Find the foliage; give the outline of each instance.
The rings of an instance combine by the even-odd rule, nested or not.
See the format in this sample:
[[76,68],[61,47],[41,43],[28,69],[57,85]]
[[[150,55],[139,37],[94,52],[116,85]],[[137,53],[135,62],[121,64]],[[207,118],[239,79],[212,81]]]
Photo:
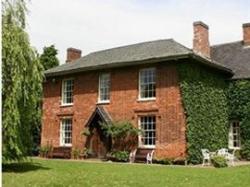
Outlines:
[[250,147],[249,143],[250,139],[250,80],[235,80],[237,81],[233,81],[229,84],[228,95],[229,107],[230,115],[229,115],[231,120],[239,120],[240,122],[241,145],[243,149],[244,154],[241,154],[242,158],[249,159],[250,156],[246,156],[250,153],[246,153],[249,151]]
[[227,167],[228,166],[227,163],[227,159],[226,161],[225,157],[221,156],[214,156],[211,160],[212,163],[214,167],[219,168]]
[[3,187],[26,187],[30,186],[43,187],[61,186],[59,187],[80,186],[87,187],[91,186],[100,187],[107,187],[118,186],[122,187],[127,186],[144,186],[161,187],[165,186],[180,187],[210,187],[214,186],[219,187],[225,186],[230,187],[236,187],[240,186],[245,187],[249,186],[250,182],[250,166],[233,167],[220,169],[203,168],[195,167],[177,167],[173,166],[169,167],[160,167],[155,165],[137,164],[98,163],[90,162],[81,162],[57,160],[47,160],[33,159],[33,162],[27,163],[3,165],[2,180]]
[[72,155],[74,159],[79,159],[80,158],[81,150],[77,148],[73,148],[75,149],[72,149]]
[[115,158],[115,161],[122,162],[127,162],[129,159],[129,152],[125,151],[114,151],[116,152],[112,152],[111,155],[112,156]]
[[40,61],[43,66],[45,70],[52,68],[59,65],[59,61],[57,57],[55,56],[58,54],[57,50],[54,45],[50,45],[52,46],[46,47],[43,48],[43,52],[40,57]]
[[209,70],[197,64],[187,63],[182,63],[178,65],[178,70],[180,77],[180,84],[182,97],[185,110],[186,114],[187,130],[186,134],[188,145],[187,144],[188,152],[188,158],[189,162],[196,164],[202,162],[202,156],[200,150],[204,148],[214,151],[222,147],[226,147],[228,138],[228,114],[227,99],[226,95],[227,85],[225,81],[225,77],[223,77],[218,73]]
[[39,152],[39,153],[41,157],[47,157],[45,158],[49,157],[49,156],[51,153],[53,149],[54,148],[50,145],[48,145],[40,147]]
[[28,35],[25,30],[25,25],[26,3],[22,0],[16,0],[12,1],[6,0],[2,3],[2,81],[3,120],[2,124],[3,136],[3,160],[20,160],[22,159],[31,152],[33,138],[32,137],[32,131],[39,122],[40,124],[40,111],[39,104],[40,98],[43,68],[39,61],[38,56],[34,49],[31,48]]
[[137,136],[139,134],[140,130],[133,126],[130,122],[126,121],[122,121],[118,122],[102,123],[101,122],[101,127],[107,137],[111,137],[112,139],[112,144],[111,149],[115,150],[115,149],[119,150],[121,149],[126,150],[130,150],[132,145],[133,147],[134,145],[134,140]]
[[83,151],[84,157],[87,158],[93,154],[92,150],[85,147]]
[[173,163],[173,159],[169,158],[155,158],[154,160],[153,158],[153,163],[167,165],[172,165]]
[[92,135],[91,134],[91,132],[89,128],[85,128],[87,129],[83,129],[85,130],[81,132],[81,135],[88,136]]
[[250,140],[246,140],[243,145],[241,149],[241,154],[242,158],[247,159],[245,160],[250,160]]

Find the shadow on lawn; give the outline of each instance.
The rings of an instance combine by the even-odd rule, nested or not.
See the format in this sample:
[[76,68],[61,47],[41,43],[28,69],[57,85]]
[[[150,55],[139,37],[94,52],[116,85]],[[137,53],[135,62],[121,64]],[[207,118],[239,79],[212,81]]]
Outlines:
[[22,162],[20,163],[13,163],[3,164],[2,167],[3,172],[9,172],[22,173],[31,171],[40,170],[48,170],[52,168],[44,167],[40,164],[39,163],[27,162]]

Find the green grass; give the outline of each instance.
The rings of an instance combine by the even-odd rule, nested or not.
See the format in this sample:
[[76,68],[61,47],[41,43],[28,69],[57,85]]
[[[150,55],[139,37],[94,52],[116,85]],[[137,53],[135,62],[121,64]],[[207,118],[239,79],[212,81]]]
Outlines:
[[231,186],[235,187],[239,186],[243,187],[246,186],[250,186],[250,166],[233,167],[220,169],[210,168],[199,168],[176,166],[153,165],[133,164],[101,163],[93,163],[57,160],[44,160],[34,159],[31,163],[13,164],[3,165],[3,187],[36,187],[40,186],[51,187],[57,187],[61,186],[70,187],[75,187],[80,186],[85,187],[92,186],[90,187],[98,186],[105,187],[120,186],[118,187],[127,186],[145,187],[148,186],[175,186],[173,187],[183,186],[187,187],[192,186],[200,186],[204,187],[219,186]]

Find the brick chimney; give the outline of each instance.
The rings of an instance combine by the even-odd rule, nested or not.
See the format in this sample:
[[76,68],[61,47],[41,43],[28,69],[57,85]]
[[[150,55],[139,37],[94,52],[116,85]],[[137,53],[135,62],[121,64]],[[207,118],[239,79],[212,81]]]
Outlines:
[[246,23],[242,25],[243,29],[243,41],[244,45],[250,45],[250,23]]
[[194,36],[193,41],[193,51],[196,53],[206,57],[210,58],[210,52],[209,35],[209,26],[204,23],[200,21],[198,21],[193,23]]
[[73,48],[68,48],[67,51],[67,58],[66,63],[70,63],[77,59],[79,59],[81,56],[81,50]]

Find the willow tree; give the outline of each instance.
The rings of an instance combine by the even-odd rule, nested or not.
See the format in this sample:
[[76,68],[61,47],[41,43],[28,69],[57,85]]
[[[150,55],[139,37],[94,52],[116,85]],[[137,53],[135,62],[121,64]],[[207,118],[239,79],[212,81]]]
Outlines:
[[39,120],[40,114],[39,100],[40,100],[43,67],[40,63],[36,51],[31,47],[28,35],[25,29],[26,24],[25,19],[27,11],[26,6],[26,2],[23,0],[6,0],[2,2],[2,108],[3,112],[2,125],[2,136],[3,138],[2,145],[3,160],[20,160],[26,157],[30,152],[32,144],[32,130]]

